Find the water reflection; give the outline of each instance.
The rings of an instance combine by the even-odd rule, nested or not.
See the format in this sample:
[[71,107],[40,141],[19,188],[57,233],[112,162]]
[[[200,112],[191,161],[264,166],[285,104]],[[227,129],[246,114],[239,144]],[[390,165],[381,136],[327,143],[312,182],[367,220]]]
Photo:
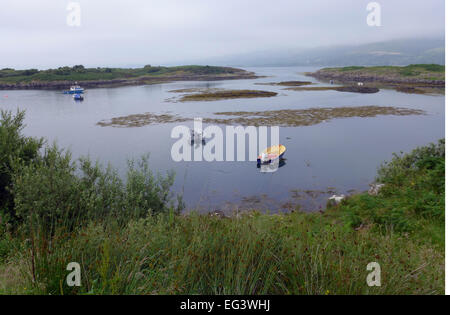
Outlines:
[[277,171],[280,168],[285,166],[286,164],[286,160],[285,158],[281,158],[281,159],[274,161],[268,164],[261,164],[257,163],[257,168],[261,170],[261,172],[264,172],[269,173]]

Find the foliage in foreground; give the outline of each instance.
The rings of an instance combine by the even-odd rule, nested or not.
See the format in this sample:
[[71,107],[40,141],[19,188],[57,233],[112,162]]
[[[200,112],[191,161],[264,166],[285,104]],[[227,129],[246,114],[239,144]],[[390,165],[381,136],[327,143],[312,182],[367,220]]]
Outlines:
[[19,112],[14,116],[9,112],[2,111],[0,114],[1,118],[0,125],[0,214],[3,213],[3,216],[14,217],[14,211],[13,196],[10,191],[12,187],[12,177],[14,173],[13,168],[17,167],[16,163],[21,163],[21,165],[28,165],[37,159],[39,150],[43,144],[43,140],[23,136],[21,133],[24,127],[23,123],[25,112]]
[[[137,221],[131,221],[126,228],[92,223],[87,227],[68,234],[60,233],[52,239],[52,248],[42,252],[40,241],[35,259],[36,282],[33,286],[30,258],[25,252],[11,258],[16,264],[22,265],[30,293],[59,294],[322,294],[422,294],[443,293],[443,254],[430,246],[418,246],[413,241],[392,232],[384,234],[373,233],[369,230],[355,231],[335,222],[328,215],[292,213],[288,215],[270,216],[253,213],[239,218],[227,219],[191,214],[187,217],[164,215],[151,216]],[[70,288],[65,285],[66,265],[73,261],[80,262],[82,269],[82,287]],[[379,262],[382,269],[382,287],[369,288],[366,283],[366,265],[373,261]]]
[[[183,203],[178,202],[177,209],[170,189],[175,179],[172,171],[165,176],[160,175],[154,176],[149,168],[147,156],[138,161],[130,161],[125,182],[112,167],[103,168],[99,163],[93,163],[88,157],[76,161],[72,159],[70,152],[59,149],[56,145],[46,147],[42,149],[43,141],[23,136],[21,132],[23,127],[24,113],[19,111],[15,117],[9,112],[1,111],[0,126],[0,235],[3,236],[8,232],[26,237],[34,243],[35,238],[42,239],[46,247],[58,233],[71,232],[93,221],[107,223],[111,218],[120,226],[126,225],[129,220],[143,218],[150,214],[172,210],[178,212]],[[0,236],[0,259],[4,250],[2,244],[4,238]]]
[[381,166],[379,172],[378,181],[385,184],[379,196],[371,196],[367,194],[361,194],[353,197],[344,203],[340,209],[348,223],[353,227],[372,225],[377,230],[391,229],[397,232],[407,233],[416,238],[417,242],[432,243],[444,250],[445,218],[445,141],[441,139],[438,143],[416,149],[407,154],[394,155],[393,160]]
[[[49,146],[30,163],[12,163],[11,178],[10,191],[14,199],[13,213],[22,220],[8,226],[2,213],[0,228],[0,293],[57,294],[442,294],[444,290],[444,259],[443,200],[444,142],[437,144],[397,157],[381,168],[379,180],[386,184],[379,196],[357,195],[322,214],[295,213],[275,215],[265,215],[255,212],[224,218],[194,214],[178,215],[168,199],[170,179],[154,179],[144,161],[138,168],[131,164],[127,182],[122,182],[111,168],[105,170],[85,159],[76,164],[68,153]],[[82,287],[66,286],[67,266],[69,262],[80,262],[82,271]],[[379,262],[382,273],[382,287],[368,287],[366,265],[371,262]],[[0,130],[6,125],[3,118]]]

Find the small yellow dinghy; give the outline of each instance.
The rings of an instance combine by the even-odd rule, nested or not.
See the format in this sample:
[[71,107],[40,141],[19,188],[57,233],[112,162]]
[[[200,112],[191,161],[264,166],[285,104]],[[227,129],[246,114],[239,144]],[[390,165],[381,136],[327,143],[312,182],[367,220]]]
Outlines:
[[285,146],[280,144],[281,145],[278,145],[272,146],[266,149],[259,155],[257,160],[258,164],[258,165],[265,164],[269,164],[274,161],[283,157],[286,151],[286,147]]

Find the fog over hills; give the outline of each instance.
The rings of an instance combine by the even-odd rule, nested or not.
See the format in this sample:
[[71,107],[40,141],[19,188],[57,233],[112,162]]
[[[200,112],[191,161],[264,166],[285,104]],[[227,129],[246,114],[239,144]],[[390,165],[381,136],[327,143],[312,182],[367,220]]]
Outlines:
[[275,50],[259,51],[250,53],[225,56],[196,61],[194,63],[236,66],[347,66],[354,65],[358,66],[397,65],[402,65],[427,63],[445,64],[445,39],[422,39],[411,39],[395,40],[359,45],[348,45],[323,47],[304,49],[299,48],[288,50]]

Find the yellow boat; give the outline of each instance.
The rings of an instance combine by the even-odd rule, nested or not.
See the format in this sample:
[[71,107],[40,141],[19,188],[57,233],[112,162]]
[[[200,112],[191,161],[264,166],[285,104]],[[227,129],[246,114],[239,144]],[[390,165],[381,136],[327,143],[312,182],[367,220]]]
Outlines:
[[257,160],[258,164],[258,165],[263,164],[268,164],[278,159],[281,159],[284,155],[286,151],[286,147],[285,146],[280,144],[281,145],[278,145],[272,146],[266,149],[259,155]]

